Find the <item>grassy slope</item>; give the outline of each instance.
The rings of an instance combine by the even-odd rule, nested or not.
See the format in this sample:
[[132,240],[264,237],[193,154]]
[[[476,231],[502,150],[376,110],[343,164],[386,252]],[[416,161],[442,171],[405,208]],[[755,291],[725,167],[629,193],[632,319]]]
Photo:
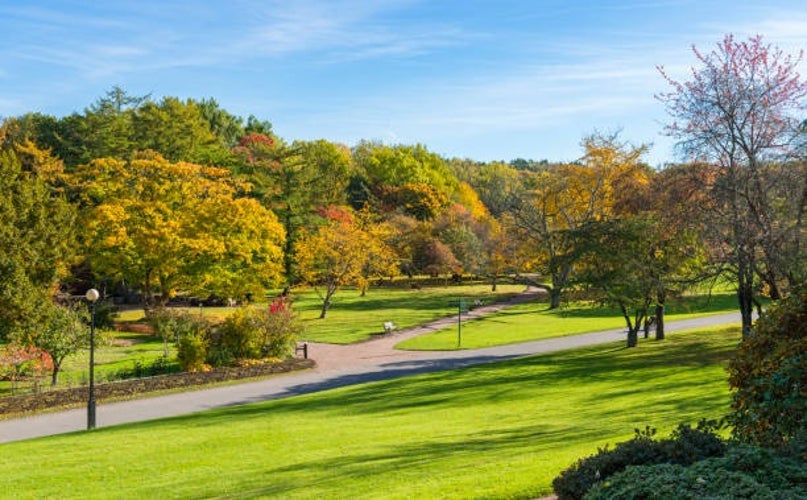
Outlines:
[[284,400],[229,408],[164,420],[2,445],[3,491],[9,497],[135,498],[231,496],[236,497],[419,498],[534,497],[549,491],[552,477],[580,456],[594,452],[599,445],[631,437],[633,428],[651,424],[665,432],[679,422],[719,416],[727,411],[728,395],[724,365],[739,338],[738,328],[694,334],[678,334],[661,343],[648,341],[631,350],[621,349],[621,343],[441,373],[355,386]]

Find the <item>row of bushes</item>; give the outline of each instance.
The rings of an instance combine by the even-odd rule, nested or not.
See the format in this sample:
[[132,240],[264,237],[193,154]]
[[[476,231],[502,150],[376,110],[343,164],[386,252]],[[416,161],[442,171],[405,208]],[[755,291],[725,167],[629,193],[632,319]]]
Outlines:
[[160,335],[166,343],[172,342],[176,345],[178,362],[182,370],[191,372],[207,370],[212,367],[232,366],[241,363],[245,360],[268,359],[281,360],[293,356],[297,339],[302,332],[302,324],[294,312],[289,301],[283,297],[279,297],[266,308],[240,307],[222,322],[214,324],[200,315],[179,310],[165,309],[150,312],[149,320],[156,334]]

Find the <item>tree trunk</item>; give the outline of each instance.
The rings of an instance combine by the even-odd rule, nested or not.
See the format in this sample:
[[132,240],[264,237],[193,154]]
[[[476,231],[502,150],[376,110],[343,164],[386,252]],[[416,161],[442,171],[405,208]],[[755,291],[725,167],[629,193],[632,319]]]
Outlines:
[[655,322],[656,326],[655,339],[658,340],[665,340],[664,321],[665,307],[663,302],[656,304],[655,311]]
[[496,292],[497,290],[497,275],[492,276],[491,289],[492,292]]
[[636,347],[638,344],[638,333],[640,328],[644,326],[646,335],[645,338],[647,338],[647,304],[642,308],[637,309],[635,314],[633,332],[631,332],[631,328],[629,326],[628,339],[628,347]]
[[325,299],[323,302],[320,315],[319,314],[319,319],[323,319],[326,317],[327,311],[330,305],[330,299]]
[[638,335],[639,325],[629,327],[628,331],[627,342],[627,347],[630,348],[636,347],[638,344]]
[[552,286],[549,290],[550,300],[550,309],[555,309],[560,307],[561,303],[561,298],[562,292],[566,285],[571,268],[568,266],[563,266],[559,269],[550,269],[552,280]]
[[742,326],[742,336],[744,340],[751,335],[753,318],[753,279],[754,275],[753,268],[753,257],[746,252],[741,246],[738,250],[738,299],[741,316]]
[[738,299],[740,308],[742,327],[742,334],[743,340],[751,336],[753,319],[753,296],[751,284],[740,284],[738,291]]
[[324,319],[331,304],[331,300],[333,296],[338,289],[339,288],[332,284],[328,284],[323,301],[323,302],[319,319]]
[[561,290],[553,286],[549,291],[550,304],[549,309],[555,309],[560,307],[561,303]]
[[637,347],[638,343],[638,331],[641,324],[639,316],[635,324],[634,324],[631,319],[630,315],[627,310],[624,304],[620,302],[619,306],[625,320],[628,328],[627,341],[627,348]]
[[[775,274],[772,270],[768,269],[765,274],[765,281],[768,286],[768,294],[771,300],[779,300],[783,297],[778,286]],[[770,266],[770,258],[768,264]]]
[[58,381],[58,375],[60,371],[60,364],[59,364],[54,361],[53,363],[53,367],[51,375],[51,386],[54,387],[57,385]]

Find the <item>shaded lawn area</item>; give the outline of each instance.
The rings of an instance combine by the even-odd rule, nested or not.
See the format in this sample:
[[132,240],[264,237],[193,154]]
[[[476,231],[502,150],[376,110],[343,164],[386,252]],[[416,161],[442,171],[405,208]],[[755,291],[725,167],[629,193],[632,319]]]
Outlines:
[[[514,306],[500,311],[496,314],[462,323],[462,344],[458,348],[458,329],[456,325],[410,339],[396,345],[396,349],[413,350],[448,350],[481,348],[614,329],[626,328],[626,324],[618,309],[610,307],[600,307],[578,303],[558,309],[550,310],[545,302],[533,302]],[[665,316],[667,322],[712,314],[718,314],[737,311],[737,296],[731,292],[708,296],[702,295],[685,297],[669,304]]]
[[4,469],[4,494],[10,497],[133,498],[197,497],[368,498],[533,498],[549,492],[552,478],[579,457],[595,452],[597,447],[632,437],[634,427],[657,426],[663,435],[680,422],[719,417],[728,411],[729,396],[724,366],[740,338],[739,328],[674,335],[665,342],[641,341],[638,348],[627,350],[618,343],[463,369],[371,383],[269,402],[222,409],[173,418],[1,445],[0,462]]

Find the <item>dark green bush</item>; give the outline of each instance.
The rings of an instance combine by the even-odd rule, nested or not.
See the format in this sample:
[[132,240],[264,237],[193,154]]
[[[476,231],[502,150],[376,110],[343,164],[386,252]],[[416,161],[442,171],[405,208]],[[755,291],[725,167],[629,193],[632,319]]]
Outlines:
[[601,448],[596,454],[580,460],[560,474],[553,482],[553,489],[560,499],[580,499],[595,485],[624,470],[629,466],[668,463],[687,465],[707,457],[718,456],[725,452],[725,446],[715,432],[719,426],[714,422],[703,421],[694,429],[687,425],[679,425],[669,438],[658,441],[654,439],[655,431],[648,427],[644,431],[636,430],[636,436],[631,440],[617,444],[613,449]]
[[807,465],[803,461],[775,450],[739,445],[729,446],[724,456],[699,461],[688,467],[677,464],[663,464],[629,467],[625,470],[594,486],[584,498],[588,499],[635,498],[658,499],[749,498],[774,499],[807,498]]
[[722,427],[722,422],[706,421],[701,421],[696,428],[685,425],[679,425],[671,434],[670,439],[660,441],[659,444],[666,457],[665,461],[675,464],[687,465],[710,457],[721,456],[726,452],[726,442],[715,433]]
[[730,417],[735,437],[745,442],[770,447],[783,446],[798,434],[807,432],[807,292],[801,292],[779,301],[769,307],[768,311],[755,323],[752,334],[743,340],[734,359],[729,364],[729,381],[733,392],[732,413]]
[[118,308],[111,300],[101,300],[95,304],[94,320],[96,328],[103,329],[113,329],[115,320],[118,315]]

